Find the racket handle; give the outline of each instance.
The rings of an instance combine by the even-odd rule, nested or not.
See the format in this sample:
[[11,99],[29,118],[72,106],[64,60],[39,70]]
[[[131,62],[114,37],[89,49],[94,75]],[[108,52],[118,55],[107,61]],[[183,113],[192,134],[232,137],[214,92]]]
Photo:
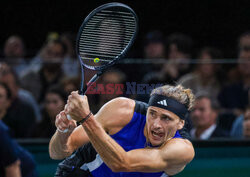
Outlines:
[[[66,133],[70,130],[69,129],[61,130],[58,128],[57,129],[58,131],[62,133]],[[68,114],[66,116],[68,120],[72,120],[71,116]],[[84,97],[84,95],[80,95],[83,97]]]
[[68,129],[66,129],[62,130],[58,128],[57,129],[58,131],[62,133],[66,133],[70,130]]
[[67,113],[67,118],[68,120],[72,120],[71,116],[68,114]]

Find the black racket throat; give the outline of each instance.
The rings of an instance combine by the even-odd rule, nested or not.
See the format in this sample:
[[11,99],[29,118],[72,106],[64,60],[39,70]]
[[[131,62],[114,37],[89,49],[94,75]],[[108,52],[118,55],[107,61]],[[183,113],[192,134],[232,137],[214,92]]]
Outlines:
[[101,70],[97,72],[91,79],[84,87],[84,88],[79,91],[80,96],[81,95],[85,95],[90,87],[91,87],[92,84],[96,82],[99,78],[106,70]]

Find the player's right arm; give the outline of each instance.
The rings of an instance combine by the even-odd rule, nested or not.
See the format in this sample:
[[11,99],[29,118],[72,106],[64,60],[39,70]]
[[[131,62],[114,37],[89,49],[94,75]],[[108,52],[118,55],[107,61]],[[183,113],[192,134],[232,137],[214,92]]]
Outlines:
[[63,130],[68,129],[68,133],[59,132],[61,131],[57,130],[51,139],[49,145],[49,153],[51,158],[59,160],[59,159],[63,159],[69,156],[78,148],[85,144],[89,141],[88,137],[84,130],[81,126],[76,127],[76,123],[72,120],[68,120],[64,111],[61,112],[61,113],[57,115],[56,119],[55,124],[57,128],[63,131]]
[[[68,133],[61,133],[58,129],[53,136],[50,141],[49,148],[50,157],[53,159],[62,159],[69,156],[77,149],[85,144],[89,142],[89,138],[83,127],[81,126],[76,127],[76,123],[72,120],[68,120],[64,111],[56,117],[56,121],[55,123],[57,128],[61,130],[69,129]],[[95,118],[100,124],[103,128],[108,134],[114,134],[124,127],[132,118],[134,110],[135,105],[135,101],[125,98],[117,98],[110,101],[103,106],[95,116]]]

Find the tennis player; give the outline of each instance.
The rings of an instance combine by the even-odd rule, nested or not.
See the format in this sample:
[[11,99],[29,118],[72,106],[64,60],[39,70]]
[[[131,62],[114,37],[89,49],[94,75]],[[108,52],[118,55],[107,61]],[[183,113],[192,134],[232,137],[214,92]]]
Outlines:
[[[91,172],[89,176],[100,177],[125,177],[130,176],[139,177],[164,177],[174,175],[182,171],[187,164],[194,158],[194,148],[183,132],[186,117],[193,104],[194,97],[190,89],[184,89],[181,85],[175,86],[166,85],[153,90],[150,97],[149,103],[147,104],[126,98],[117,98],[110,101],[103,106],[96,115],[92,114],[89,108],[87,97],[74,92],[69,96],[67,104],[64,111],[59,114],[56,119],[56,125],[58,129],[50,141],[49,149],[51,158],[56,159],[62,159],[71,155],[74,151],[90,141],[97,153],[94,157],[82,164],[81,169]],[[66,118],[68,113],[75,121]],[[66,133],[61,132],[66,129],[70,130]],[[76,121],[80,124],[76,129]]]

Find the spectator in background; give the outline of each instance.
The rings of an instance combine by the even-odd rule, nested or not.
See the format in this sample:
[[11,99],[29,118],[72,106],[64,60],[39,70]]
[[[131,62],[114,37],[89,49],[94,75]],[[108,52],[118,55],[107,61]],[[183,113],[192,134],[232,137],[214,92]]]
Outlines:
[[[105,72],[97,83],[96,87],[96,91],[100,91],[100,94],[88,94],[89,100],[91,100],[93,99],[89,97],[97,96],[96,102],[96,103],[90,101],[90,105],[92,104],[93,106],[93,104],[96,105],[91,108],[95,108],[92,110],[94,114],[95,113],[107,102],[115,98],[123,95],[123,90],[121,90],[118,88],[116,88],[114,84],[124,84],[126,80],[126,75],[122,72],[118,70],[109,70]],[[112,86],[109,86],[113,88],[112,91],[109,92],[107,88],[108,83],[109,84],[112,84]],[[105,92],[106,93],[102,93],[103,87]]]
[[138,65],[132,67],[136,70],[129,71],[128,75],[130,80],[137,81],[137,80],[141,81],[141,79],[143,83],[148,82],[149,79],[150,81],[152,77],[156,77],[159,73],[158,73],[162,66],[160,63],[154,62],[157,59],[164,59],[166,58],[165,53],[165,49],[164,38],[163,34],[159,31],[158,30],[154,30],[147,33],[144,40],[143,55],[144,59],[152,59],[152,64],[151,62],[147,64],[143,64],[143,67],[140,67],[140,70],[138,70]]
[[193,110],[191,113],[191,118],[193,126],[193,127],[190,132],[191,137],[194,139],[198,139],[205,140],[213,138],[225,137],[229,137],[229,133],[220,128],[217,124],[217,116],[218,118],[217,108],[213,101],[208,95],[204,93],[204,94],[197,95],[194,106]]
[[[166,59],[165,48],[164,38],[163,34],[159,31],[156,30],[148,33],[147,34],[145,39],[144,54],[144,58],[146,59]],[[160,69],[161,71],[162,65],[161,63],[154,63],[154,60],[150,64],[146,65],[145,63],[143,68],[142,66],[143,77],[141,81],[141,83],[146,84],[155,84],[159,81],[163,82],[164,80],[159,72]],[[145,97],[149,98],[149,95]],[[143,101],[148,101],[147,99]],[[139,100],[141,100],[140,97]]]
[[218,102],[217,99],[219,92],[221,88],[221,85],[217,77],[216,73],[218,73],[218,66],[212,62],[215,59],[221,59],[222,57],[222,53],[218,50],[214,48],[206,47],[202,49],[201,50],[198,56],[198,63],[195,68],[194,72],[189,73],[181,77],[178,82],[180,84],[187,88],[190,88],[193,92],[195,94],[200,92],[203,91],[208,93],[210,98],[214,101]]
[[157,59],[164,59],[166,58],[165,51],[164,37],[162,33],[160,31],[156,30],[147,33],[145,38],[144,41],[144,58],[147,59],[152,59],[152,63],[148,65],[147,66],[144,70],[145,70],[144,74],[148,72],[150,76],[150,71],[153,73],[157,71],[158,72],[162,65],[158,63],[154,63],[154,60]]
[[250,100],[250,46],[250,32],[248,32],[240,36],[239,41],[239,45],[238,64],[237,68],[234,69],[238,75],[237,79],[235,79],[235,82],[231,84],[224,87],[221,91],[218,98],[220,103],[222,107],[230,112],[231,112],[237,116],[241,115],[246,106],[250,103],[249,98]]
[[35,163],[30,153],[20,147],[15,141],[11,139],[9,132],[9,128],[3,123],[2,118],[6,115],[7,111],[7,109],[11,103],[11,92],[9,88],[8,88],[6,84],[0,83],[0,140],[1,144],[0,149],[0,176],[13,177],[36,177],[37,175],[35,169]]
[[40,69],[37,71],[31,71],[27,73],[22,77],[21,82],[23,88],[31,92],[39,103],[43,101],[45,94],[45,93],[50,86],[60,83],[60,82],[64,77],[64,73],[62,69],[62,63],[66,53],[66,48],[64,44],[61,40],[52,40],[47,43],[42,65]]
[[37,72],[41,69],[43,61],[44,61],[44,58],[47,58],[51,56],[52,55],[48,53],[48,43],[51,41],[58,40],[59,38],[59,34],[55,32],[49,32],[47,36],[46,41],[38,53],[35,57],[31,59],[29,66],[24,73],[22,73],[21,77],[26,74],[33,71],[33,72]]
[[175,33],[170,35],[167,39],[166,46],[168,62],[163,66],[162,71],[161,71],[166,83],[173,83],[183,75],[191,71],[190,63],[189,62],[192,56],[193,44],[193,40],[188,36],[184,34],[180,33]]
[[152,31],[148,33],[147,34],[145,39],[144,52],[144,58],[147,59],[164,59],[166,57],[165,54],[165,47],[163,34],[159,31],[155,30],[156,31]]
[[[187,73],[190,69],[189,63],[188,63],[191,57],[191,53],[193,45],[192,39],[189,37],[183,34],[176,33],[171,35],[167,38],[167,46],[166,44],[167,58],[165,64],[161,65],[163,64],[158,65],[158,70],[156,70],[152,72],[144,71],[145,74],[141,82],[141,83],[150,85],[153,84],[175,84],[175,83],[183,74]],[[149,94],[145,94],[141,95],[138,95],[137,100],[147,102],[149,98]],[[162,36],[158,39],[162,40]],[[165,51],[164,54],[165,56]]]
[[67,51],[66,49],[66,54],[64,59],[62,67],[64,72],[66,76],[71,77],[76,77],[78,76],[80,67],[79,62],[76,55],[75,50],[75,42],[76,36],[71,33],[63,33],[60,37],[61,41],[65,44]]
[[232,129],[230,133],[231,137],[236,138],[241,138],[239,139],[246,138],[250,138],[250,106],[248,106],[245,111],[244,114],[240,115],[234,122],[232,126]]
[[18,75],[21,75],[25,70],[28,66],[27,63],[24,58],[25,56],[25,48],[24,43],[21,37],[13,35],[14,36],[10,36],[6,41],[4,47],[4,62],[8,63],[15,71]]
[[[35,118],[34,113],[31,107],[17,98],[14,100],[10,99],[13,97],[8,97],[7,100],[8,100],[7,104],[4,105],[5,110],[2,110],[1,117],[2,115],[1,120],[10,127],[12,133],[15,138],[25,138],[30,137],[30,129],[34,126],[35,122]],[[0,82],[1,83],[0,85],[4,85],[4,84]]]
[[16,81],[14,76],[10,74],[5,70],[0,69],[1,73],[0,74],[0,82],[2,82],[2,84],[6,84],[9,88],[11,92],[11,97],[8,97],[9,103],[7,106],[7,108],[2,116],[2,118],[3,122],[7,124],[10,127],[14,137],[17,138],[25,138],[30,137],[30,130],[35,123],[36,120],[34,110],[30,104],[23,100],[18,96],[18,87],[16,87]]
[[12,93],[12,99],[14,100],[17,98],[21,100],[21,102],[25,102],[26,103],[31,107],[33,108],[35,115],[36,121],[40,121],[41,120],[40,109],[38,104],[30,92],[21,88],[20,87],[20,82],[15,72],[10,66],[5,63],[0,63],[0,81],[7,84],[7,85],[10,89]]
[[5,115],[6,115],[8,108],[11,104],[11,92],[8,86],[5,84],[1,82],[0,83],[0,119],[2,120]]
[[238,42],[238,50],[241,51],[249,51],[250,49],[250,31],[248,31],[244,33],[239,37]]
[[71,92],[74,91],[78,90],[80,86],[80,83],[81,81],[79,77],[66,77],[61,81],[60,86],[61,84],[64,91],[65,92],[68,94],[66,95],[70,95]]
[[52,137],[52,136],[56,130],[55,124],[55,120],[56,116],[57,115],[63,110],[66,103],[67,97],[67,95],[62,89],[59,85],[54,85],[46,92],[45,97],[44,103],[42,111],[42,120],[34,127],[32,135],[34,137],[44,138],[48,138]]

